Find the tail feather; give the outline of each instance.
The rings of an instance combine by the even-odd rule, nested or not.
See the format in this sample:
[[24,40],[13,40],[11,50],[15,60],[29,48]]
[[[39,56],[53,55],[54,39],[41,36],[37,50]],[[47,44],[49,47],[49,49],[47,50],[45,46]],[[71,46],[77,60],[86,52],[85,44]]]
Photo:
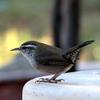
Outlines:
[[83,42],[83,43],[74,47],[69,49],[63,56],[65,59],[69,59],[74,65],[79,57],[81,47],[82,48],[94,42],[94,40],[90,40],[90,41]]
[[94,42],[94,40],[90,40],[90,41],[83,42],[82,44],[76,46],[69,49],[66,53],[67,54],[71,52],[75,51],[84,47],[88,45],[89,45]]

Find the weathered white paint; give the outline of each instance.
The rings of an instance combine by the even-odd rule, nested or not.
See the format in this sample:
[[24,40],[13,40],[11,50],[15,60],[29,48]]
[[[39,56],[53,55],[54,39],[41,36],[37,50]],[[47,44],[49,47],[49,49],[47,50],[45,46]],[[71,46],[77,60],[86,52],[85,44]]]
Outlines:
[[[38,78],[31,80],[25,84],[24,88],[23,89],[23,95],[22,99],[25,100],[100,100],[100,70],[93,70],[89,71],[82,71],[70,73],[67,73],[60,76],[59,79],[64,79],[65,81],[61,83],[48,83],[40,82],[42,83],[34,82],[39,79],[40,78]],[[50,77],[52,76],[45,76],[45,78]]]

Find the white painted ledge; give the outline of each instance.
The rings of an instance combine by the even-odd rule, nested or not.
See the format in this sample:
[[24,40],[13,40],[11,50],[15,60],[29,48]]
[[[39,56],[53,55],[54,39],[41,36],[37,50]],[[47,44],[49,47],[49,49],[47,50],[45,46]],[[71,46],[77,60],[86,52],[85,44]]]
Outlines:
[[[84,71],[69,73],[64,74],[59,77],[59,79],[64,79],[65,81],[61,83],[46,83],[40,82],[42,83],[36,83],[35,81],[39,79],[40,78],[38,78],[31,80],[25,84],[24,88],[23,89],[23,95],[22,99],[25,100],[100,100],[100,70],[94,70],[90,71]],[[50,77],[52,76],[45,76],[45,78]]]

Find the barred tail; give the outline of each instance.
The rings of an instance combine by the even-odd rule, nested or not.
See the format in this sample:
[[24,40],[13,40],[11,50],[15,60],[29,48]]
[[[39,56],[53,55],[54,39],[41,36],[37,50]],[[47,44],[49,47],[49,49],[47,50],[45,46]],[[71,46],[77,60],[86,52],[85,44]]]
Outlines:
[[76,46],[69,49],[66,53],[66,54],[72,52],[76,51],[77,50],[86,46],[89,45],[94,42],[94,40],[90,40],[90,41],[83,42],[82,44]]
[[79,57],[81,47],[82,48],[94,42],[94,40],[90,40],[90,41],[83,42],[82,44],[76,46],[69,49],[63,56],[64,58],[68,60],[69,59],[74,65]]

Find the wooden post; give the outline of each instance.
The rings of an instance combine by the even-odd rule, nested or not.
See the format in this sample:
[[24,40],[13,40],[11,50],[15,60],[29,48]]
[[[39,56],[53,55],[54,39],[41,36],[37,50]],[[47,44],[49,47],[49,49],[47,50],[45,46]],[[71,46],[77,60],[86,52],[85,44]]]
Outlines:
[[[80,5],[79,0],[56,0],[53,19],[53,28],[54,40],[54,44],[57,46],[66,50],[71,47],[77,44],[79,39],[78,40],[79,32],[79,3]],[[75,71],[75,67],[74,66],[71,70],[71,71]]]

